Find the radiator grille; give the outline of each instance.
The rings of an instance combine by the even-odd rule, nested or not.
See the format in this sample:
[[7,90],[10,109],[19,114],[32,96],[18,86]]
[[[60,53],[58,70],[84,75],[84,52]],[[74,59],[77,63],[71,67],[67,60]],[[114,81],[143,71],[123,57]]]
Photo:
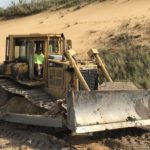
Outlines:
[[[91,69],[89,70],[81,70],[81,72],[88,85],[91,90],[97,90],[98,88],[98,74],[97,69]],[[83,90],[81,83],[79,85],[79,89],[82,90]]]

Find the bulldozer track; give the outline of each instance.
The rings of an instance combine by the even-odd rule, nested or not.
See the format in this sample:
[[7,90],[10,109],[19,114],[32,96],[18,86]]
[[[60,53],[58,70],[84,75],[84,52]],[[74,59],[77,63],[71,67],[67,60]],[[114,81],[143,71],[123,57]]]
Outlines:
[[[32,149],[33,150],[97,150],[101,149],[103,150],[102,148],[104,145],[104,150],[148,150],[150,149],[150,128],[148,129],[137,128],[123,130],[111,131],[107,131],[98,133],[98,135],[88,136],[72,136],[63,132],[57,133],[55,134],[53,131],[52,135],[50,130],[44,130],[40,127],[38,128],[30,126],[23,126],[5,122],[1,122],[0,125],[0,140],[1,138],[6,139],[4,138],[9,139],[10,143],[5,145],[0,145],[0,149],[3,149],[16,145],[21,148],[21,147],[26,146]],[[106,147],[107,145],[108,149]]]
[[0,123],[0,140],[1,138],[6,139],[8,139],[10,142],[5,145],[0,145],[0,149],[3,149],[12,147],[15,145],[21,149],[29,149],[27,148],[20,148],[23,147],[28,147],[32,149],[33,150],[72,150],[76,149],[72,146],[71,146],[66,142],[65,141],[55,137],[55,136],[52,135],[47,133],[41,132],[37,130],[31,130],[30,127],[28,131],[28,126],[24,126],[24,130],[23,128],[16,128],[19,127],[14,124]]
[[32,89],[27,87],[25,87],[13,81],[5,79],[0,79],[0,87],[6,91],[8,91],[10,93],[25,97],[25,98],[33,104],[39,107],[44,108],[48,110],[51,109],[51,108],[54,103],[54,100],[56,100],[52,97],[41,88],[39,89],[40,88],[35,89],[37,88]]

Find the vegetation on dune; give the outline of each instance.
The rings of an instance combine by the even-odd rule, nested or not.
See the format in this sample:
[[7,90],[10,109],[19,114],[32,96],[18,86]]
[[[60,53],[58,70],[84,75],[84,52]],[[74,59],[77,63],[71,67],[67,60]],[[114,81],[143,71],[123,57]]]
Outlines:
[[4,9],[0,7],[0,17],[3,17],[4,13]]
[[105,0],[33,0],[29,1],[25,0],[20,0],[18,1],[20,2],[16,3],[12,0],[12,2],[10,6],[5,9],[1,8],[0,9],[0,17],[10,18],[14,17],[25,16],[41,12],[49,9],[56,10],[63,8],[66,8],[75,6],[79,9],[81,4],[88,4],[93,2],[94,1],[99,1],[101,2]]
[[135,83],[139,88],[146,88],[144,89],[150,88],[150,48],[148,47],[139,46],[131,45],[127,45],[129,46],[125,46],[116,51],[106,50],[100,50],[100,54],[101,56],[104,60],[106,64],[106,66],[111,76],[114,81],[131,81]]
[[[139,87],[150,88],[150,47],[146,46],[138,46],[133,42],[134,38],[138,38],[136,37],[130,36],[127,34],[121,34],[117,36],[110,40],[111,41],[113,46],[117,46],[119,50],[100,50],[100,54],[104,60],[112,78],[115,81],[132,81]],[[64,8],[68,8],[73,6],[77,9],[81,8],[81,4],[88,4],[97,1],[101,2],[106,0],[31,0],[30,2],[26,0],[19,0],[19,2],[18,3],[12,2],[12,4],[8,7],[4,9],[0,7],[0,17],[9,18],[16,17],[25,16],[41,12],[49,9],[52,10],[56,10]]]

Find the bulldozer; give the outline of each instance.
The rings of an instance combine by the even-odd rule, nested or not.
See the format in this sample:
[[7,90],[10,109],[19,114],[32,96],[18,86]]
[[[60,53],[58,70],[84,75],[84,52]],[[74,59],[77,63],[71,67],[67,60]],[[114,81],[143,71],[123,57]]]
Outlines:
[[[72,44],[71,40],[67,40],[63,34],[44,34],[34,33],[36,34],[20,35],[9,35],[6,39],[6,48],[5,61],[0,66],[0,119],[4,121],[22,124],[37,126],[66,129],[78,134],[125,128],[150,125],[150,90],[138,89],[132,82],[114,82],[107,71],[106,66],[101,58],[97,49],[91,49],[88,53],[90,60],[79,60],[76,53],[72,48]],[[44,61],[42,69],[42,74],[39,78],[37,76],[34,63],[35,50],[40,48],[44,56]],[[103,84],[99,84],[100,72],[102,73],[106,80]]]

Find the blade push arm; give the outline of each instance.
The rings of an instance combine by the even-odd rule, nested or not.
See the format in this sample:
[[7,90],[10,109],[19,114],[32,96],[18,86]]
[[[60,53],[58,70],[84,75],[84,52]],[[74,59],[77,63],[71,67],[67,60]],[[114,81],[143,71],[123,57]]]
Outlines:
[[95,57],[97,66],[101,69],[102,72],[105,77],[109,82],[113,82],[112,79],[109,74],[101,58],[97,49],[91,49],[88,53],[90,57],[94,57],[93,56]]
[[76,62],[73,57],[73,55],[76,53],[72,50],[69,50],[65,52],[65,54],[67,58],[70,62],[74,69],[76,74],[84,89],[84,90],[89,91],[90,91],[90,89],[88,85],[80,71],[79,67],[77,66]]

